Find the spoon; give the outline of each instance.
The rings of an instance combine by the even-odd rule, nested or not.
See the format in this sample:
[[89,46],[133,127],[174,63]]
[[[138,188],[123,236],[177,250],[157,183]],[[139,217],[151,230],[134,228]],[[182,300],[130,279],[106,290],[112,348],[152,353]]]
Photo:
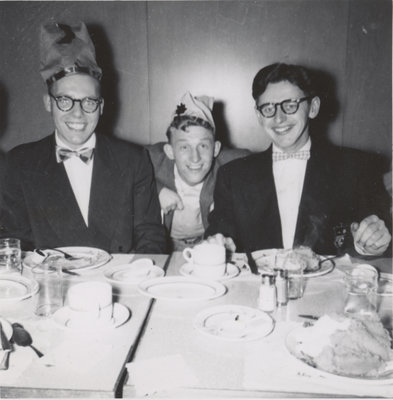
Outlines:
[[[77,257],[65,252],[62,250],[55,248],[51,249],[47,249],[47,250],[51,250],[63,254],[65,259],[72,261],[75,260],[83,259],[83,257]],[[41,249],[36,249],[36,251],[39,255],[47,257],[49,256]]]
[[18,323],[14,323],[12,324],[13,330],[13,335],[12,337],[14,342],[19,346],[25,347],[27,346],[31,347],[40,358],[44,356],[44,354],[42,353],[32,345],[32,339],[28,331],[26,331],[22,325]]

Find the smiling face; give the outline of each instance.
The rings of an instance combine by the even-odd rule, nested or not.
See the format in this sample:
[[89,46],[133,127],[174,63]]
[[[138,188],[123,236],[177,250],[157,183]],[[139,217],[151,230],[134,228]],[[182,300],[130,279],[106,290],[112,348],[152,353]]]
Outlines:
[[[94,132],[103,111],[103,100],[95,112],[91,113],[87,113],[82,110],[79,102],[75,102],[73,108],[66,112],[59,110],[54,99],[47,94],[44,97],[45,108],[49,112],[51,112],[56,129],[61,139],[72,148],[76,149],[82,146],[91,136]],[[51,88],[51,93],[54,97],[65,96],[80,100],[86,97],[96,99],[100,98],[99,82],[91,76],[83,74],[75,74],[63,78],[53,84]]]
[[[256,111],[260,123],[275,145],[285,152],[294,152],[300,149],[307,141],[309,137],[309,119],[315,118],[319,112],[320,102],[319,97],[314,97],[310,100],[301,102],[296,113],[292,114],[285,114],[282,110],[280,106],[276,106],[276,114],[270,118],[263,117],[260,112]],[[264,91],[259,97],[256,102],[256,107],[266,103],[278,103],[288,99],[299,99],[306,96],[304,92],[297,86],[287,81],[283,81],[275,83],[269,83]]]
[[221,146],[220,142],[214,140],[213,134],[210,130],[200,126],[188,126],[186,131],[179,129],[173,129],[170,143],[164,146],[164,150],[169,159],[174,160],[181,178],[188,184],[192,186],[201,183],[209,172],[211,168],[213,160],[218,154]]

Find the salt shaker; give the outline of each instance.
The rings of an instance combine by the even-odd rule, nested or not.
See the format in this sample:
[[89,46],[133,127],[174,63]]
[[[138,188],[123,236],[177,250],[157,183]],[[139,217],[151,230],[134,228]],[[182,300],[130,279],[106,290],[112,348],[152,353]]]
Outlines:
[[258,307],[261,311],[271,312],[275,311],[277,304],[277,295],[275,283],[275,276],[267,274],[262,274],[261,276],[262,280],[259,292]]
[[288,271],[284,269],[279,269],[278,271],[277,269],[276,281],[277,297],[277,301],[278,305],[286,305],[288,302]]

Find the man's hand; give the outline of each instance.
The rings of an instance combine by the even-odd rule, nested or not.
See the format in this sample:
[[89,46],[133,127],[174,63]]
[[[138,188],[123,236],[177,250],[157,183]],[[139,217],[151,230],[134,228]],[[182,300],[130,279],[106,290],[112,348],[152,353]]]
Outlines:
[[181,210],[185,207],[184,206],[180,197],[176,192],[165,187],[163,188],[162,188],[159,194],[159,199],[161,208],[166,215],[168,212],[176,210],[176,209]]
[[376,215],[371,215],[362,220],[360,223],[355,222],[351,224],[351,229],[354,240],[355,249],[361,254],[368,255],[379,255],[383,254],[390,244],[391,236],[383,220],[379,219]]
[[210,236],[204,241],[211,244],[217,244],[225,246],[226,249],[232,252],[236,252],[236,246],[232,238],[228,237],[225,237],[221,234],[219,233],[212,236]]

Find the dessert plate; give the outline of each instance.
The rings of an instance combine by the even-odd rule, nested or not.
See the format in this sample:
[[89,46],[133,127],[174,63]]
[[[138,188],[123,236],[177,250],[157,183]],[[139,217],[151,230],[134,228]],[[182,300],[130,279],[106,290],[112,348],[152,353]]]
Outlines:
[[[5,319],[1,317],[0,316],[0,321],[2,328],[3,331],[8,340],[10,340],[12,336],[13,332],[13,329],[10,323]],[[1,342],[0,344],[0,351],[1,349]]]
[[[59,247],[58,249],[78,259],[75,260],[68,260],[62,256],[61,252],[56,251],[56,249],[49,249],[43,250],[46,254],[59,256],[61,260],[62,266],[70,270],[87,270],[99,267],[107,263],[112,258],[110,254],[103,250],[91,247]],[[28,268],[32,268],[40,265],[46,258],[39,258],[35,252],[27,252],[23,262],[24,267]]]
[[203,334],[225,340],[234,341],[245,341],[256,340],[266,336],[272,332],[274,328],[274,321],[270,315],[260,310],[244,306],[234,305],[224,305],[206,309],[199,313],[194,320],[194,327]]
[[93,324],[86,326],[76,326],[70,323],[70,310],[68,306],[64,306],[55,312],[52,317],[55,323],[62,327],[66,329],[78,331],[98,331],[117,328],[125,323],[129,319],[130,315],[130,310],[125,306],[119,303],[113,303],[113,317],[111,322],[103,324]]
[[187,301],[208,300],[222,296],[226,291],[226,287],[221,283],[214,281],[183,277],[165,277],[143,281],[138,286],[138,290],[143,294],[150,297],[158,299],[169,300]]
[[[231,263],[227,263],[226,267],[226,271],[224,275],[220,277],[214,278],[207,278],[210,279],[217,280],[221,281],[230,279],[235,277],[240,274],[240,269],[235,265]],[[179,271],[181,275],[185,276],[189,276],[198,278],[198,276],[194,275],[193,266],[191,263],[187,263],[183,265],[182,266]]]
[[367,383],[375,385],[376,384],[393,384],[393,378],[364,377],[349,376],[345,375],[340,375],[328,372],[316,367],[312,360],[312,357],[308,356],[298,349],[298,345],[303,342],[303,338],[305,335],[305,330],[308,328],[297,328],[287,334],[286,343],[286,347],[290,354],[293,356],[307,368],[309,368],[315,372],[327,378],[349,382],[367,384]]
[[105,278],[110,282],[116,284],[129,284],[134,285],[139,283],[144,280],[148,279],[152,279],[161,277],[165,275],[164,269],[154,265],[149,259],[150,263],[145,262],[141,263],[142,259],[141,259],[129,264],[124,264],[112,267],[107,269],[104,273]]
[[18,301],[23,300],[32,296],[37,293],[39,289],[39,285],[37,281],[19,275],[13,274],[8,275],[0,275],[0,302]]

